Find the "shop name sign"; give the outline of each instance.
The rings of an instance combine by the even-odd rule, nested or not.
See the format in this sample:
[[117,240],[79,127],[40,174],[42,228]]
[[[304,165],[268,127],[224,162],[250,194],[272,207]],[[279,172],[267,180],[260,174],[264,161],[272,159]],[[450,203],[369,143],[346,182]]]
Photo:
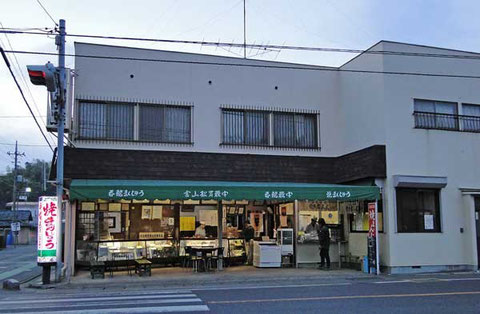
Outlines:
[[265,199],[289,199],[293,197],[294,193],[290,191],[266,191],[264,195],[265,197]]
[[39,197],[38,222],[37,244],[38,250],[37,263],[56,263],[56,255],[58,243],[57,242],[57,237],[59,230],[57,230],[57,225],[59,217],[58,212],[58,197]]
[[188,190],[184,190],[183,194],[185,198],[203,198],[208,199],[217,198],[225,198],[229,195],[229,191],[223,190],[224,191],[218,190],[207,190],[209,191],[203,190],[199,191],[193,190],[195,191]]
[[327,191],[326,194],[326,198],[329,199],[350,198],[351,196],[351,192],[349,191]]
[[115,197],[143,197],[145,194],[144,190],[130,190],[126,189],[124,190],[120,189],[112,190],[114,189],[110,190],[109,189],[108,196],[112,198]]

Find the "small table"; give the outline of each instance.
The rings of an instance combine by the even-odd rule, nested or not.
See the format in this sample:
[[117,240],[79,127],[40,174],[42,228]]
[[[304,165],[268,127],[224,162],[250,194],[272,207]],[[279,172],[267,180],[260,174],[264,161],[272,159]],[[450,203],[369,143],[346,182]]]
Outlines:
[[204,271],[208,271],[211,269],[210,268],[207,262],[208,256],[206,255],[211,254],[213,254],[214,251],[218,251],[219,248],[217,247],[191,247],[192,253],[192,254],[196,255],[197,252],[200,252],[201,254],[202,259],[204,263]]
[[101,277],[101,278],[105,278],[105,263],[102,261],[92,261],[91,260],[90,265],[91,278],[94,279],[97,275]]
[[152,262],[146,259],[137,259],[139,260],[135,260],[136,266],[136,272],[137,272],[139,276],[151,276],[151,268]]

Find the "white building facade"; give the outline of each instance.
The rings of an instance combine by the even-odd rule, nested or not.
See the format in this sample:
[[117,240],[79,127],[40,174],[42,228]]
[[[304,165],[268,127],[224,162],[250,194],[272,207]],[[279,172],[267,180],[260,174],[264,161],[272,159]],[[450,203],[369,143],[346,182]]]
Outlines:
[[[193,156],[213,156],[216,160],[248,156],[266,159],[285,158],[289,165],[320,162],[314,170],[291,168],[271,170],[257,169],[257,181],[284,181],[283,171],[297,182],[373,185],[381,187],[383,216],[380,237],[380,264],[387,271],[393,273],[478,269],[478,251],[480,196],[480,54],[383,41],[339,68],[313,66],[80,43],[76,43],[75,77],[75,99],[70,137],[76,148],[66,154],[66,179],[107,179],[115,177],[106,167],[94,172],[74,158],[75,150],[83,150],[82,157],[100,151],[107,160],[109,151],[127,151],[178,154],[187,153]],[[365,255],[367,244],[366,233],[347,232],[350,254]],[[245,180],[232,170],[217,176],[201,172],[192,164],[184,167],[198,176],[198,180],[207,180],[211,177],[221,181]],[[384,154],[379,159],[362,151],[379,148]],[[120,173],[117,178],[134,179],[127,169],[113,169]],[[348,161],[336,164],[335,171],[329,172],[329,163],[343,158]],[[187,174],[177,173],[183,179],[192,179]],[[280,173],[278,178],[268,178],[274,172]]]

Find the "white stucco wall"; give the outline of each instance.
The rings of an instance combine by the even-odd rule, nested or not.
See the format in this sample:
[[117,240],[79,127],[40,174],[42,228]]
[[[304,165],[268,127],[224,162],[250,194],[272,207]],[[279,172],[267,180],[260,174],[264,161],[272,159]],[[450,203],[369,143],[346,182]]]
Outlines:
[[[131,58],[184,61],[189,63],[148,62],[85,58],[77,57],[75,66],[77,74],[75,91],[76,99],[91,98],[141,102],[171,103],[180,102],[194,104],[193,123],[194,129],[193,146],[185,145],[177,145],[82,141],[77,141],[77,147],[98,147],[173,150],[184,150],[200,152],[247,153],[281,155],[316,156],[335,156],[341,151],[336,114],[338,99],[338,74],[334,69],[306,66],[232,58],[140,49],[84,44],[77,43],[75,47],[77,55],[116,56]],[[220,146],[221,124],[221,112],[219,108],[223,105],[245,106],[258,109],[276,108],[298,110],[313,110],[320,113],[320,130],[321,150],[254,148],[229,148]],[[198,62],[256,65],[260,67],[231,66],[192,64]],[[294,69],[280,69],[272,67],[294,67]],[[135,78],[129,78],[132,73]]]
[[[468,211],[459,188],[464,187],[480,188],[480,169],[477,165],[480,160],[480,134],[449,131],[414,129],[413,100],[415,98],[480,104],[479,79],[466,79],[431,77],[384,75],[386,141],[387,155],[387,177],[386,184],[388,215],[387,219],[389,228],[388,243],[391,258],[390,266],[435,265],[472,265],[474,253],[468,243],[472,240],[474,230],[470,228]],[[448,185],[441,190],[440,203],[442,233],[422,233],[396,233],[395,208],[396,204],[392,179],[392,175],[439,176],[447,177]],[[480,75],[480,62],[476,60],[436,58],[418,58],[394,56],[387,56],[384,60],[385,71],[392,71],[473,75]],[[414,46],[414,52],[439,53],[454,53],[448,51]],[[392,43],[384,46],[385,50],[412,50],[412,47]],[[460,233],[460,228],[464,228],[464,232]]]

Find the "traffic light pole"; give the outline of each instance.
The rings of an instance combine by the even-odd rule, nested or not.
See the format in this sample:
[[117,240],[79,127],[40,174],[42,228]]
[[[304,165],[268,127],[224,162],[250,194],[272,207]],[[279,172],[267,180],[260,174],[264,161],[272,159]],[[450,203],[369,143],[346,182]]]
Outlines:
[[59,110],[57,120],[58,125],[57,138],[58,139],[57,146],[57,166],[56,170],[57,176],[57,183],[58,213],[57,226],[56,224],[57,236],[56,265],[55,280],[57,282],[61,281],[62,261],[62,219],[63,197],[63,191],[64,155],[64,122],[65,100],[66,87],[65,64],[65,39],[66,31],[65,20],[61,19],[59,22],[59,34],[56,38],[56,42],[59,52],[58,66],[59,76],[59,88],[57,100]]

